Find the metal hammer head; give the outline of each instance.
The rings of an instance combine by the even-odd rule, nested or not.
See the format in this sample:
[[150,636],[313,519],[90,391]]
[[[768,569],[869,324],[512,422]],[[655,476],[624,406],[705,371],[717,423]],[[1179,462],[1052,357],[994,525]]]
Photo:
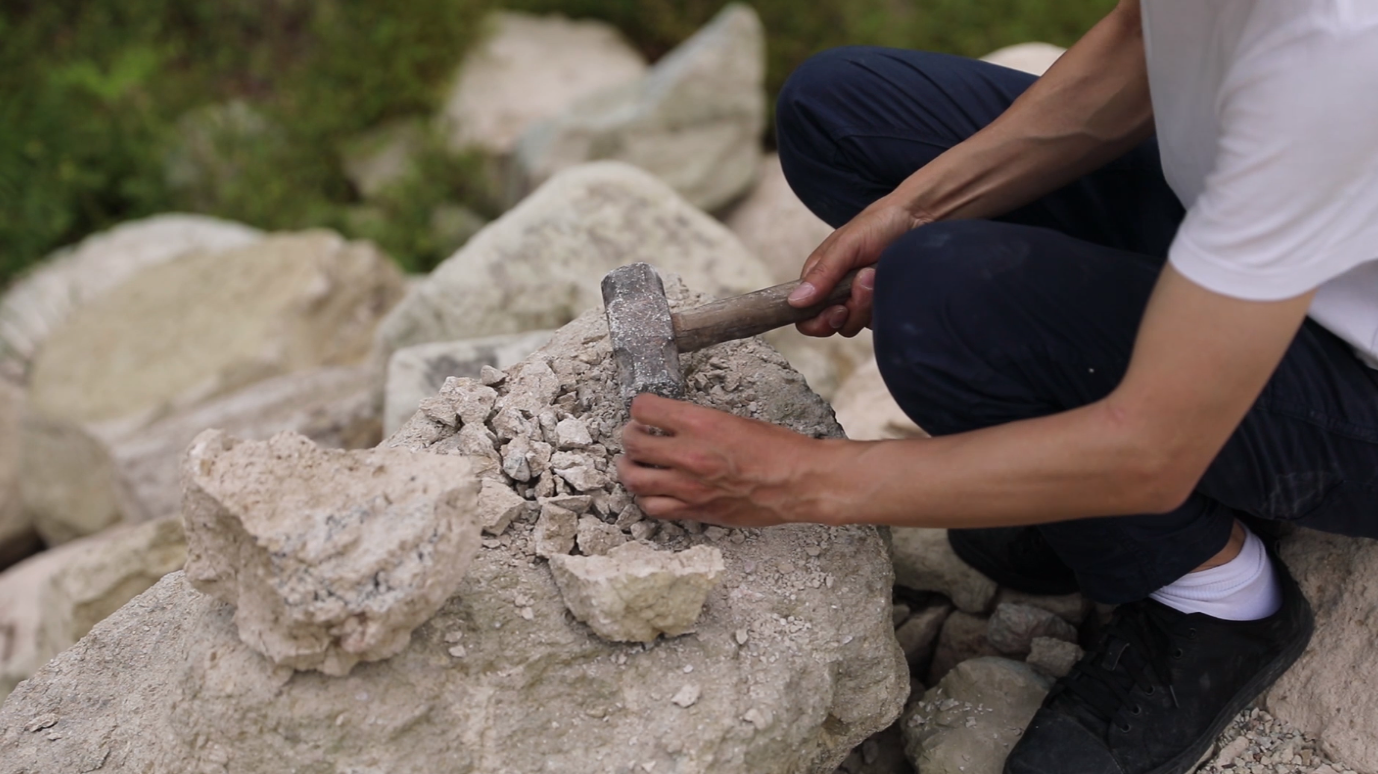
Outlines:
[[605,276],[601,284],[614,359],[617,366],[620,391],[626,406],[638,393],[649,392],[672,398],[683,398],[684,388],[671,314],[661,278],[648,263],[636,263],[615,269]]

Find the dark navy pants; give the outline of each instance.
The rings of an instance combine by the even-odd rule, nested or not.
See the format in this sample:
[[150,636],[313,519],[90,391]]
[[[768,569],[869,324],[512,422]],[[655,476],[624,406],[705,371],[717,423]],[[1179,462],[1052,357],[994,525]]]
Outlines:
[[[907,414],[933,435],[951,434],[1075,408],[1102,398],[1114,389],[1126,371],[1139,322],[1184,209],[1163,179],[1156,143],[1150,141],[1092,174],[998,219],[935,223],[911,232],[887,249],[879,262],[872,324],[878,363],[887,385]],[[1113,604],[1139,599],[1197,567],[1224,547],[1236,516],[1282,520],[1337,533],[1378,537],[1378,373],[1362,364],[1342,341],[1308,319],[1260,397],[1184,505],[1171,513],[1065,521],[1040,528],[1092,599]],[[797,195],[819,216],[837,228],[936,156],[994,120],[1035,78],[987,63],[931,53],[849,46],[810,58],[789,80],[780,95],[777,115],[780,155],[786,177]]]

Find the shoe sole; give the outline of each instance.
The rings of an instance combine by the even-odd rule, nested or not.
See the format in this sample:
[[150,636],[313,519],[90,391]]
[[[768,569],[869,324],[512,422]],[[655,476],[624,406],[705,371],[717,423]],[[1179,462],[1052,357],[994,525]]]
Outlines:
[[976,545],[967,542],[949,530],[948,542],[954,553],[965,563],[1002,587],[1029,594],[1052,596],[1059,596],[1080,592],[1080,586],[1074,579],[1061,582],[1044,578],[1033,578],[1008,574],[996,569],[1001,566],[999,561],[978,549]]
[[[1303,597],[1304,605],[1303,635],[1292,643],[1241,689],[1211,725],[1206,733],[1180,754],[1164,764],[1144,774],[1185,774],[1195,769],[1227,725],[1245,708],[1283,675],[1305,651],[1315,631],[1314,613]],[[1280,561],[1275,555],[1271,555],[1272,561]],[[1299,587],[1295,592],[1301,594]]]

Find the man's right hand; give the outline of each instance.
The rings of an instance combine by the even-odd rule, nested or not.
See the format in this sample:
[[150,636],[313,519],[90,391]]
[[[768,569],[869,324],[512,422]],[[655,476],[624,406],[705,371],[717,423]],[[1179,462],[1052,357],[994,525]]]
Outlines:
[[[807,307],[825,297],[845,274],[854,269],[873,266],[887,247],[908,231],[926,222],[888,196],[875,202],[842,227],[833,232],[806,260],[801,273],[802,284],[789,299],[792,306]],[[875,280],[875,269],[860,271],[854,282],[850,299],[843,305],[829,307],[813,318],[797,325],[798,330],[806,336],[824,337],[839,333],[847,337],[854,336],[870,324],[872,298]]]

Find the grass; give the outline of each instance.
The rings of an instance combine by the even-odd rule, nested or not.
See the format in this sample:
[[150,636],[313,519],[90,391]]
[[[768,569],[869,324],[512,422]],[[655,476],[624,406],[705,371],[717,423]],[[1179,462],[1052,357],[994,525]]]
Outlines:
[[[602,19],[616,25],[649,58],[656,58],[688,36],[722,7],[722,0],[351,0],[7,0],[0,8],[0,240],[0,285],[56,248],[121,221],[169,210],[203,212],[271,230],[322,225],[376,240],[408,270],[427,271],[452,249],[425,228],[436,205],[459,203],[490,217],[497,214],[481,183],[478,159],[452,156],[428,145],[418,171],[395,184],[360,219],[360,198],[341,171],[340,150],[349,139],[388,120],[429,115],[485,13],[497,7]],[[808,54],[843,43],[894,45],[978,55],[1008,43],[1038,39],[1067,45],[1114,4],[1111,0],[754,0],[768,33],[769,86],[773,91]],[[197,111],[212,129],[200,132],[200,146],[184,139]],[[232,118],[212,107],[236,102]]]

